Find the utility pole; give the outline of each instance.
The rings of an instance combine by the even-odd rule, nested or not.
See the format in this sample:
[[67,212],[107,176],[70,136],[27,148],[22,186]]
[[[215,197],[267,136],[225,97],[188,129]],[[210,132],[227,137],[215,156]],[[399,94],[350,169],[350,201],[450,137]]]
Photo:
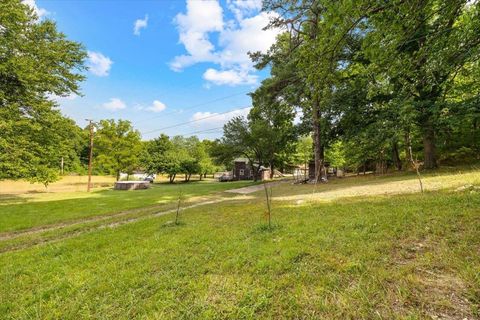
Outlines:
[[61,174],[63,177],[64,171],[64,157],[62,157],[61,160]]
[[89,146],[89,155],[88,174],[88,181],[87,192],[90,192],[91,186],[91,177],[92,169],[93,149],[93,120],[89,119],[85,119],[88,121],[89,121],[90,141]]

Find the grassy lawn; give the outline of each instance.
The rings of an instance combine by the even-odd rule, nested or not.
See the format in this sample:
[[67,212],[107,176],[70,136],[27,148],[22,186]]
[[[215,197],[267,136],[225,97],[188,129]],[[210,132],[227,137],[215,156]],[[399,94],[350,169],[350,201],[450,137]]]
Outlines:
[[[392,187],[415,182],[411,175],[376,178],[370,177],[339,180],[326,185],[320,185],[315,196],[344,189],[346,197],[332,198],[322,201],[312,196],[312,186],[276,185],[273,191],[274,228],[270,231],[265,224],[265,203],[261,192],[183,211],[179,227],[168,223],[173,219],[172,214],[145,219],[111,228],[96,229],[46,244],[0,254],[0,314],[7,319],[53,318],[152,319],[242,318],[253,319],[305,318],[313,319],[480,319],[480,190],[453,191],[460,181],[477,182],[478,171],[471,171],[467,177],[457,174],[431,175],[444,180],[447,190],[429,191],[423,194],[384,194],[384,182]],[[373,183],[378,190],[377,196],[360,197],[348,188],[363,186],[368,189]],[[205,184],[192,185],[192,193],[218,191],[224,184]],[[301,196],[303,190],[304,202],[285,199],[290,195]],[[35,205],[51,201],[45,201],[7,206]],[[92,203],[106,200],[103,196],[91,199]],[[136,192],[122,194],[128,197]]]
[[177,200],[180,188],[185,198],[190,198],[196,196],[201,196],[229,189],[249,185],[253,182],[247,181],[221,183],[210,181],[194,181],[190,183],[167,184],[167,183],[153,184],[151,188],[147,190],[123,191],[108,189],[101,189],[88,193],[84,191],[78,192],[61,192],[14,195],[10,194],[0,199],[0,232],[19,230],[95,216],[115,213],[124,210],[164,204]]

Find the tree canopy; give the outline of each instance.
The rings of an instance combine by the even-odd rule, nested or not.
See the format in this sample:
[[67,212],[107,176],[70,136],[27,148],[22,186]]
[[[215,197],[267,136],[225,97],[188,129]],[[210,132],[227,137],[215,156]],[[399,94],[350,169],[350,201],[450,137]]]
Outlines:
[[56,179],[60,170],[61,157],[71,157],[71,150],[75,150],[78,131],[76,125],[70,120],[62,116],[53,97],[79,94],[79,82],[83,80],[84,62],[86,52],[81,44],[68,40],[64,34],[58,31],[54,22],[49,20],[40,21],[31,8],[17,0],[5,0],[0,3],[0,179],[23,179],[48,184]]

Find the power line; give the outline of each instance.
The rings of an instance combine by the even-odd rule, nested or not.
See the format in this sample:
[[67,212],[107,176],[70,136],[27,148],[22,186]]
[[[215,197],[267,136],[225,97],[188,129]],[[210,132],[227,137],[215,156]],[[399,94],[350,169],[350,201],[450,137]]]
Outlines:
[[233,112],[246,109],[251,108],[249,105],[248,107],[238,108],[233,109],[225,112],[212,114],[212,115],[193,120],[181,123],[176,124],[174,125],[161,128],[145,132],[140,133],[143,134],[147,134],[155,132],[173,128],[196,122],[215,117]]
[[[249,93],[251,91],[243,91],[241,92],[225,96],[219,98],[204,102],[182,109],[184,111],[192,110],[193,109],[216,102],[226,100],[232,97],[233,97]],[[151,117],[147,118],[149,119],[144,119],[137,122],[135,123],[137,124],[141,123],[154,119],[177,113],[177,111],[172,111],[172,112],[161,114],[157,116]]]
[[223,131],[223,127],[218,127],[216,128],[206,129],[204,130],[196,131],[185,134],[187,135],[191,135],[200,133],[204,133],[208,132],[215,133],[215,131],[219,131],[220,132],[221,128]]

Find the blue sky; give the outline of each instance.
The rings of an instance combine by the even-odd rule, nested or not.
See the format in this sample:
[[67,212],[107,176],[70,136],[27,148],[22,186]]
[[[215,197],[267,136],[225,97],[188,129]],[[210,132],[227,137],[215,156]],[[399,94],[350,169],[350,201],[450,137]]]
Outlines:
[[[267,50],[277,35],[277,30],[261,31],[272,15],[260,11],[261,1],[257,0],[199,1],[127,1],[23,0],[34,7],[42,19],[55,19],[59,29],[67,35],[69,39],[82,42],[89,53],[87,79],[82,85],[83,97],[74,96],[57,99],[64,114],[74,119],[81,127],[86,124],[85,119],[129,119],[146,140],[155,137],[162,132],[171,135],[196,133],[200,138],[213,138],[221,136],[221,126],[234,115],[246,114],[251,103],[250,98],[245,94],[251,91],[268,75],[267,71],[256,71],[249,60],[247,51]],[[180,127],[174,125],[204,118]],[[231,110],[237,110],[226,114],[220,114]]]

